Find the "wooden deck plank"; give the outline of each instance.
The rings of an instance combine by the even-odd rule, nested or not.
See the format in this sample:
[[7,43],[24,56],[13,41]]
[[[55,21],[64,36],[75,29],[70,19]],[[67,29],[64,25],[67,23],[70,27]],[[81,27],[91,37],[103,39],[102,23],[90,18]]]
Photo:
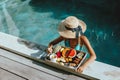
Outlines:
[[79,80],[87,80],[85,79],[84,79],[78,76],[76,76],[72,74],[68,73],[64,71],[58,70],[54,68],[40,63],[26,58],[18,55],[16,54],[14,54],[8,51],[1,49],[0,50],[0,55],[5,57],[9,58],[18,62],[26,65],[34,68],[38,70],[52,75],[62,78],[66,80],[74,80],[72,79]]
[[57,77],[53,76],[49,74],[47,74],[41,71],[39,71],[35,69],[25,65],[19,63],[15,61],[13,61],[10,59],[6,58],[2,56],[0,56],[0,67],[4,69],[9,70],[11,72],[21,76],[27,79],[32,80],[64,80]]
[[0,80],[27,80],[29,79],[25,79],[21,77],[11,73],[7,71],[0,68]]

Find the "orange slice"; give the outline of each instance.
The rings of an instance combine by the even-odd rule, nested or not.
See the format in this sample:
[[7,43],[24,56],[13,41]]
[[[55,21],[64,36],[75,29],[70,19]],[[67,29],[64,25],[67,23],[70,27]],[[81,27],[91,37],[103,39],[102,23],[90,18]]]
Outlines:
[[64,57],[68,57],[70,49],[71,48],[65,48],[62,52],[62,56]]

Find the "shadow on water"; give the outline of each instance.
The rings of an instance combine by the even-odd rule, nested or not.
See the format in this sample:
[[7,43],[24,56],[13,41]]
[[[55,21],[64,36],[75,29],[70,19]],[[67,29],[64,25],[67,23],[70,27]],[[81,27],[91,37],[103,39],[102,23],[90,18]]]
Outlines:
[[[52,17],[51,15],[52,18],[63,19],[70,15],[74,15],[78,17],[85,17],[83,19],[87,17],[88,16],[85,16],[83,15],[89,13],[87,12],[92,13],[90,10],[93,8],[97,10],[99,13],[101,10],[102,9],[98,6],[92,5],[90,5],[78,0],[74,1],[75,0],[66,0],[68,1],[64,0],[58,0],[60,1],[56,0],[51,0],[53,1],[47,0],[40,0],[42,1],[36,0],[31,0],[30,5],[31,6],[32,6],[35,11],[42,12],[53,12],[54,13]],[[82,9],[85,8],[87,9]],[[94,12],[96,12],[95,10]]]
[[53,1],[49,0],[31,0],[29,4],[31,5],[29,6],[32,6],[35,11],[42,12],[52,12],[54,13],[52,17],[52,18],[63,19],[68,16],[70,15],[74,15],[80,18],[84,17],[83,18],[83,19],[86,18],[88,19],[92,17],[90,16],[94,17],[91,19],[95,20],[93,19],[97,20],[99,18],[101,20],[105,20],[115,22],[119,21],[118,20],[118,16],[120,19],[119,11],[118,13],[119,7],[120,0],[119,2],[119,0],[115,1],[110,0],[94,1],[95,0],[91,1],[77,0],[76,1],[72,0],[51,0]]

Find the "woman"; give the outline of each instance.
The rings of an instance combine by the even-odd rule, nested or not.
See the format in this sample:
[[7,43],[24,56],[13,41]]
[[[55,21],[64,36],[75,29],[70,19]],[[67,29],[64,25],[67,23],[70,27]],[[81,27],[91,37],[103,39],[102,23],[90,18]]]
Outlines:
[[85,35],[83,34],[86,30],[86,24],[81,20],[80,20],[74,16],[71,16],[67,17],[64,21],[63,19],[59,26],[58,31],[60,35],[60,36],[51,42],[49,43],[48,50],[51,54],[52,50],[52,47],[56,44],[62,41],[66,42],[65,43],[65,46],[68,47],[69,47],[73,48],[77,50],[81,50],[82,46],[85,45],[90,55],[90,56],[85,62],[85,63],[80,66],[77,70],[79,72],[83,72],[84,69],[92,62],[96,59],[96,55],[92,47],[91,46],[89,41]]

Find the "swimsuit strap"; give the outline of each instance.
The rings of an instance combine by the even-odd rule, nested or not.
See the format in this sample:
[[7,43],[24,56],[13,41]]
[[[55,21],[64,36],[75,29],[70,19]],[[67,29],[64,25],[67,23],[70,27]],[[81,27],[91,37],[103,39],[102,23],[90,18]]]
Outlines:
[[[80,45],[80,41],[75,47],[74,49],[76,50],[80,50],[81,51],[82,50],[82,46]],[[70,47],[70,41],[69,40],[65,40],[65,45],[66,47]]]

